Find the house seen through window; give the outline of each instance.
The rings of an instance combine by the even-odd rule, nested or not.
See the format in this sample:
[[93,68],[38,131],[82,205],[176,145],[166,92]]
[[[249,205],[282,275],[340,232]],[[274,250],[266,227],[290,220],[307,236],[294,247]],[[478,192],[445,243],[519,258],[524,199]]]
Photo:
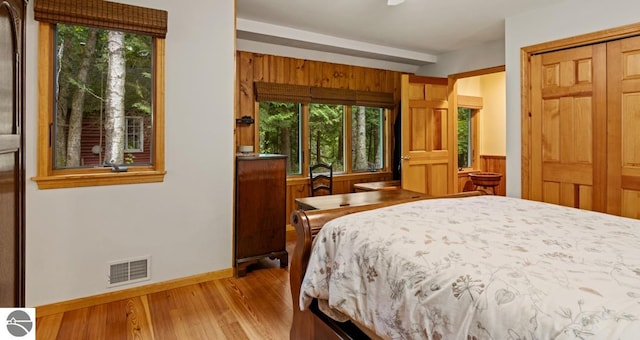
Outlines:
[[126,124],[125,128],[126,132],[125,139],[125,146],[126,144],[125,152],[144,152],[144,128],[143,117],[126,117]]

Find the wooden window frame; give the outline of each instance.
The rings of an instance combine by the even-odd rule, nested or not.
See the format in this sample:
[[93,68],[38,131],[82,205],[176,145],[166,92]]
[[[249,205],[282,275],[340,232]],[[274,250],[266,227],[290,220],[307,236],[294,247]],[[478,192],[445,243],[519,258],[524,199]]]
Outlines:
[[143,183],[163,182],[166,173],[164,152],[165,110],[164,94],[165,90],[165,38],[153,35],[153,126],[152,155],[153,164],[146,166],[129,166],[127,172],[114,172],[109,168],[91,168],[57,169],[53,167],[52,127],[54,122],[54,94],[53,84],[55,51],[54,47],[55,29],[55,24],[41,22],[39,26],[38,65],[38,142],[38,159],[37,176],[32,178],[38,185],[39,189],[49,189],[94,186]]

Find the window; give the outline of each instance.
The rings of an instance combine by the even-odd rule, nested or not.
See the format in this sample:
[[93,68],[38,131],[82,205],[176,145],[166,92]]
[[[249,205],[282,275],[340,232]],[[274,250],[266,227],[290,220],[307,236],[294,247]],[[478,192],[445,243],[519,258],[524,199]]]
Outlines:
[[351,110],[352,114],[352,166],[354,170],[365,170],[376,171],[383,168],[383,153],[384,109],[371,107],[359,106],[353,106]]
[[346,173],[381,170],[385,168],[385,138],[387,109],[393,107],[393,93],[360,92],[351,90],[310,87],[305,86],[257,82],[255,91],[258,107],[259,153],[285,154],[289,158],[287,171],[288,175],[307,175],[308,165],[322,162],[333,165],[334,172]]
[[472,169],[476,167],[478,142],[477,114],[479,110],[466,107],[458,107],[458,128],[457,132],[458,138],[458,167],[460,170],[465,169]]
[[[125,128],[126,132],[125,139],[125,147],[124,152],[144,152],[144,130],[143,117],[126,117],[126,124]],[[131,162],[130,164],[135,162]]]
[[[301,150],[307,150],[307,164],[325,163],[332,164],[334,172],[344,173],[362,171],[376,171],[384,168],[384,126],[386,109],[382,108],[329,104],[307,104],[265,101],[259,103],[259,153],[285,154],[289,157],[287,173],[292,176],[304,174],[302,167],[303,162]],[[306,137],[303,133],[302,126],[306,126]],[[308,144],[303,148],[303,140],[307,140]],[[304,116],[309,118],[303,123]],[[302,115],[306,110],[309,115]],[[345,143],[350,140],[350,145]]]
[[310,104],[309,113],[309,158],[310,164],[324,163],[328,164],[332,164],[334,172],[345,172],[345,151],[344,139],[345,105]]
[[267,154],[283,154],[288,156],[287,173],[292,175],[301,174],[301,150],[300,146],[301,136],[301,130],[300,125],[302,112],[301,104],[295,103],[287,103],[266,101],[259,104],[259,152]]
[[[164,175],[164,39],[166,32],[167,13],[163,11],[98,0],[37,0],[35,6],[35,19],[40,21],[39,38],[39,142],[38,175],[34,179],[42,189],[52,188],[163,181]],[[123,164],[127,165],[127,172],[118,171]]]
[[259,152],[283,154],[289,156],[288,175],[308,175],[308,165],[321,162],[333,165],[333,172],[344,173],[375,171],[385,168],[385,135],[388,109],[394,107],[393,93],[383,93],[342,89],[312,87],[299,85],[255,82],[255,92],[258,108]]
[[478,116],[483,107],[483,97],[457,95],[458,111],[458,127],[457,131],[458,141],[458,170],[468,170],[476,168],[479,161],[479,137]]
[[458,108],[458,168],[472,168],[473,152],[472,136],[473,132],[471,126],[471,109],[467,108]]

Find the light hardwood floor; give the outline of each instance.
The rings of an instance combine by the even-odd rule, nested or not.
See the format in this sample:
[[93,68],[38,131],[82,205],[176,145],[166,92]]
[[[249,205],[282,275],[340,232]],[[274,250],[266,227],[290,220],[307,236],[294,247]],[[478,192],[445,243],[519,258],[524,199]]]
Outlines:
[[[259,265],[251,269],[245,277],[222,279],[155,293],[38,318],[36,322],[36,339],[41,340],[73,340],[77,339],[98,340],[136,339],[145,340],[155,339],[159,340],[258,339],[288,339],[292,313],[288,270],[279,268],[277,260],[261,260]],[[287,249],[291,255],[293,243],[288,243]]]

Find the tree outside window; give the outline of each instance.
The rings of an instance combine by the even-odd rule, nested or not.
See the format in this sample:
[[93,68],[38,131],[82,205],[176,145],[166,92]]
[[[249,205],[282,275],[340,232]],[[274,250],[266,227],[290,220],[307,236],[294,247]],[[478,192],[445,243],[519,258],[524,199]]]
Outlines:
[[[38,157],[37,176],[31,178],[43,189],[162,182],[166,173],[164,165],[164,125],[165,51],[168,11],[100,0],[39,0],[34,3],[34,19],[38,21]],[[131,157],[132,153],[126,151],[129,144],[126,117],[141,117],[144,128],[139,135],[142,151]]]
[[[259,130],[259,153],[283,154],[289,156],[287,175],[300,175],[305,173],[302,168],[303,164],[312,164],[321,163],[332,164],[334,172],[361,171],[376,171],[384,168],[384,121],[385,109],[377,107],[342,105],[343,104],[298,103],[269,101],[260,101],[258,118]],[[309,144],[303,148],[303,141]],[[308,111],[308,116],[302,113]]]
[[383,135],[384,109],[371,107],[359,106],[352,106],[352,164],[353,170],[366,170],[375,171],[383,168]]
[[[153,163],[151,145],[144,151],[149,155],[138,158],[142,161],[134,161],[124,153],[128,148],[127,139],[129,132],[126,125],[126,116],[145,117],[147,121],[152,122],[153,64],[153,40],[152,36],[57,23],[55,34],[55,103],[53,157],[54,169],[58,169],[100,166],[104,164],[124,164],[145,165]],[[142,134],[138,140],[144,140]]]
[[301,174],[301,157],[300,148],[301,138],[300,134],[301,108],[301,104],[295,103],[271,102],[260,102],[259,107],[259,152],[267,154],[283,154],[288,156],[287,173],[291,175]]
[[344,127],[345,105],[339,105],[315,104],[310,104],[309,123],[309,156],[310,164],[324,163],[328,164],[332,164],[334,172],[345,172],[344,151]]

